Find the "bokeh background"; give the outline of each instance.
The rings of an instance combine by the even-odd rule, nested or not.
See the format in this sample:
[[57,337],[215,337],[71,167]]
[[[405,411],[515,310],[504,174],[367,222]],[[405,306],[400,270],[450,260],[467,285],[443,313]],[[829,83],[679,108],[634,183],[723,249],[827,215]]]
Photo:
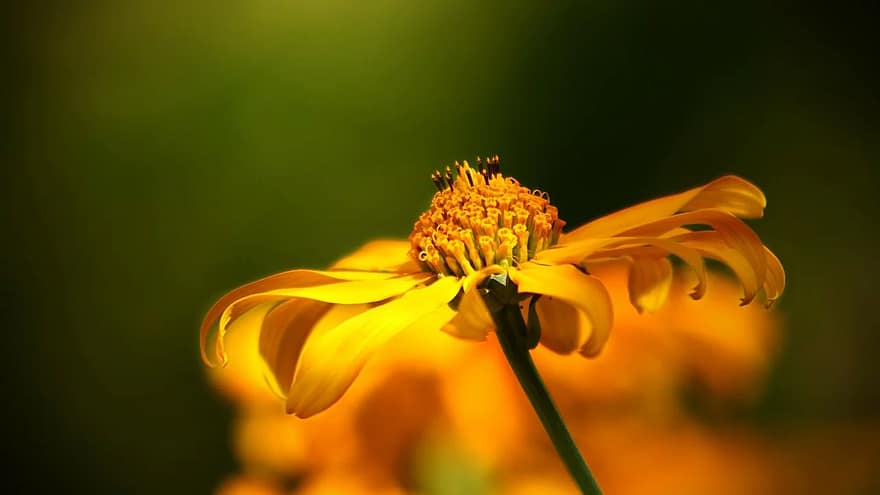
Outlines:
[[724,173],[737,173],[759,184],[770,198],[765,219],[753,225],[786,266],[790,285],[776,309],[785,320],[784,339],[761,398],[738,419],[769,434],[841,428],[877,430],[880,400],[877,233],[880,118],[875,52],[877,11],[867,5],[813,9],[806,4],[772,8],[759,1],[709,7],[700,2],[647,3],[575,2],[339,2],[90,2],[21,5],[4,16],[5,86],[3,176],[4,366],[7,485],[36,493],[209,493],[236,465],[229,447],[230,407],[210,390],[198,354],[196,328],[204,311],[223,291],[260,276],[291,267],[321,267],[373,237],[405,235],[434,192],[429,172],[456,159],[499,153],[505,169],[525,184],[548,191],[570,226],[652,196],[687,189]]

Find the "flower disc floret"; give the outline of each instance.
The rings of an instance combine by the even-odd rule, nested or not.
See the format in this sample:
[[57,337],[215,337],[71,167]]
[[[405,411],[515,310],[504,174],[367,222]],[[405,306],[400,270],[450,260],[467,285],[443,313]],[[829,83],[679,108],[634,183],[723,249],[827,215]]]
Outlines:
[[455,164],[457,175],[448,166],[445,175],[435,171],[432,178],[439,191],[433,197],[430,209],[420,216],[409,237],[411,246],[410,255],[426,269],[442,275],[467,276],[487,266],[496,265],[514,267],[531,259],[539,252],[556,244],[565,222],[559,218],[557,208],[550,204],[548,193],[523,187],[516,179],[501,175],[497,156],[486,161],[486,168],[478,157],[478,169],[471,168],[467,161]]

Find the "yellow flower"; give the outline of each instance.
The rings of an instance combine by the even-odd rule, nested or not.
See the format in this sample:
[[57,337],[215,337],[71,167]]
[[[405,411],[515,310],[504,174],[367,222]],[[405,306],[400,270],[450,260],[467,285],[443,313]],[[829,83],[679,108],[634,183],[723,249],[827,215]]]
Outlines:
[[[556,352],[597,356],[607,341],[612,324],[612,304],[602,280],[590,274],[598,265],[623,259],[630,263],[628,287],[632,304],[641,311],[653,311],[662,305],[670,290],[673,269],[668,257],[674,254],[694,271],[697,281],[691,295],[699,300],[706,291],[705,257],[718,260],[730,267],[743,284],[742,304],[750,302],[762,288],[770,304],[784,288],[784,274],[780,262],[740,218],[761,218],[766,201],[760,189],[739,177],[727,176],[685,192],[649,201],[588,223],[564,234],[564,224],[546,193],[521,186],[517,180],[501,175],[497,156],[475,170],[465,162],[432,177],[438,189],[429,210],[419,217],[408,241],[374,241],[324,271],[294,270],[273,275],[233,290],[216,302],[206,315],[201,328],[203,358],[210,363],[225,363],[224,336],[230,324],[250,311],[264,311],[258,348],[272,376],[275,391],[286,398],[287,411],[303,418],[315,415],[340,399],[377,348],[408,327],[418,322],[465,339],[483,341],[494,327],[478,287],[489,275],[504,274],[516,285],[520,294],[534,296],[541,321],[540,343]],[[214,358],[206,351],[213,336]],[[210,331],[219,318],[216,335]]]
[[[226,484],[220,493],[247,493],[248,486],[290,486],[290,480],[307,479],[314,493],[358,493],[354,491],[334,491],[322,481],[357,476],[363,492],[410,487],[419,470],[430,469],[436,460],[423,454],[439,441],[455,448],[461,462],[504,487],[488,493],[579,493],[566,475],[498,345],[476,345],[416,326],[398,335],[365,367],[356,385],[330,410],[305,420],[285,415],[265,386],[258,348],[262,312],[254,311],[234,322],[227,336],[229,366],[207,370],[214,385],[238,407],[232,442],[244,476]],[[713,478],[716,484],[694,492],[713,493],[730,484],[730,478],[713,469],[706,473],[687,472],[696,459],[712,457],[732,439],[710,430],[705,444],[693,445],[688,433],[698,427],[682,403],[683,394],[694,382],[708,384],[698,392],[701,400],[740,401],[758,392],[775,347],[778,317],[755,306],[739,307],[730,303],[740,289],[730,278],[709,269],[709,289],[702,301],[692,301],[685,292],[692,284],[684,272],[675,277],[667,304],[653,315],[639,315],[627,302],[628,265],[616,262],[593,272],[605,282],[616,311],[612,338],[599,360],[574,359],[539,348],[532,352],[544,379],[573,432],[590,450],[596,473],[608,493],[647,492],[653,485],[658,493],[677,492],[673,487]],[[669,462],[649,464],[664,443]],[[645,460],[635,480],[629,468],[634,458]],[[756,461],[767,478],[780,466]],[[741,458],[754,459],[764,451],[753,448]],[[739,458],[724,456],[713,467]]]

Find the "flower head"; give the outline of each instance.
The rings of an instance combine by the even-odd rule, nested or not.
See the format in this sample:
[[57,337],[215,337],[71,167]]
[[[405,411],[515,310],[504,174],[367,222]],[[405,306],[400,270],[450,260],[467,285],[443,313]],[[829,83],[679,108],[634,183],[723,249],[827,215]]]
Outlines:
[[556,244],[565,222],[559,218],[557,208],[551,205],[548,194],[521,186],[517,180],[500,174],[498,156],[487,160],[487,168],[483,168],[482,161],[478,158],[479,172],[471,168],[466,160],[462,165],[456,162],[457,178],[453,180],[452,173],[448,166],[445,176],[436,171],[432,177],[439,191],[433,198],[431,208],[420,216],[410,236],[410,255],[419,261],[425,269],[443,275],[468,276],[488,266],[512,267],[534,258],[535,254]]
[[[262,312],[259,347],[277,393],[286,398],[288,412],[307,418],[334,404],[347,390],[373,352],[409,326],[440,329],[463,339],[482,341],[495,328],[482,297],[481,284],[492,275],[502,274],[515,285],[520,298],[531,298],[529,308],[540,321],[540,344],[562,355],[578,351],[589,358],[600,354],[612,328],[612,303],[603,281],[590,273],[605,264],[622,260],[629,264],[628,288],[632,305],[640,311],[655,311],[665,303],[672,284],[673,266],[668,257],[679,257],[697,276],[691,295],[699,300],[706,292],[707,280],[704,258],[715,259],[729,266],[743,284],[742,304],[748,304],[763,289],[769,305],[784,289],[784,273],[779,262],[741,218],[760,218],[767,200],[753,184],[734,176],[725,176],[703,186],[628,208],[563,233],[564,224],[546,193],[521,186],[517,180],[502,175],[497,156],[472,169],[466,161],[431,177],[438,189],[429,210],[420,216],[408,241],[374,241],[325,270],[293,270],[273,275],[231,291],[215,303],[204,319],[201,330],[203,358],[208,362],[225,362],[224,335],[231,323],[249,312]],[[213,359],[206,351],[213,336]],[[219,318],[216,334],[210,332]]]

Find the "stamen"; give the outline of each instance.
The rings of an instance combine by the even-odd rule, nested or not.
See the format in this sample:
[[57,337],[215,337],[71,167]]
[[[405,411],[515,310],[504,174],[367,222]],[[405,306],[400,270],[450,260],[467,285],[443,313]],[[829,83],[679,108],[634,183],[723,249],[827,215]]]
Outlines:
[[468,258],[465,251],[465,244],[459,240],[451,240],[446,247],[447,250],[455,259],[464,272],[465,275],[469,275],[475,271]]
[[513,226],[514,213],[508,210],[502,212],[503,218],[502,223],[504,228],[512,228]]
[[459,266],[455,259],[452,255],[448,255],[444,257],[446,262],[452,272],[458,274],[464,274],[464,270]]
[[495,264],[496,248],[497,244],[493,238],[485,235],[479,237],[480,250],[487,265]]
[[438,191],[443,191],[445,188],[441,180],[440,176],[439,171],[436,171],[431,175],[431,179]]
[[474,186],[474,183],[472,175],[472,170],[468,165],[468,163],[465,159],[464,164],[464,174],[471,188],[475,187]]
[[528,248],[529,230],[523,224],[517,224],[513,226],[513,231],[517,238],[517,259],[521,261],[529,259]]
[[498,225],[497,220],[493,219],[489,217],[483,217],[480,221],[478,228],[482,235],[488,236],[493,239],[496,235]]
[[493,157],[487,159],[487,165],[489,176],[493,177],[500,174],[500,166],[498,154]]
[[501,242],[500,241],[496,255],[496,262],[500,263],[505,260],[513,260],[514,251],[517,241],[516,236],[512,233],[511,229],[506,228],[498,229],[497,236]]
[[479,251],[476,246],[473,231],[470,229],[465,229],[461,231],[462,240],[467,248],[469,257],[474,263],[476,269],[483,269],[484,264]]

